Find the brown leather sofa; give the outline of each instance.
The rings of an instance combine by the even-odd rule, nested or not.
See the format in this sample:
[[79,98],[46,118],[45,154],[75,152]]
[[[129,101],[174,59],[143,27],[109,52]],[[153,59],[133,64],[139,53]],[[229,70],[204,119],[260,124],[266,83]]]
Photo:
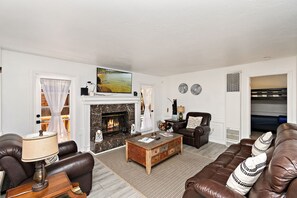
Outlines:
[[[94,165],[94,160],[92,155],[88,153],[82,153],[77,151],[77,144],[73,141],[68,141],[59,144],[59,161],[55,162],[52,164],[46,167],[47,175],[52,175],[64,171],[66,172],[71,182],[78,182],[82,191],[89,194],[92,188],[92,173]],[[34,163],[26,163],[21,161],[22,153],[22,137],[16,134],[6,134],[0,137],[0,170],[5,170],[5,179],[4,184],[6,184],[6,190],[13,187],[32,181],[33,175],[35,171],[35,167]]]
[[[173,132],[175,133],[182,134],[183,136],[183,143],[189,145],[197,147],[195,148],[199,148],[204,144],[208,143],[210,130],[210,126],[209,128],[211,118],[211,114],[207,113],[199,112],[188,112],[186,116],[186,121],[184,122],[179,122],[174,124],[173,127]],[[203,117],[203,118],[200,125],[194,129],[190,129],[186,128],[188,121],[189,116],[198,117]]]
[[[257,198],[258,197],[262,198],[279,197],[297,197],[297,136],[297,125],[286,123],[278,127],[277,131],[277,135],[275,139],[275,143],[266,151],[267,155],[267,165],[263,172],[246,196],[247,197]],[[245,197],[226,187],[226,183],[230,175],[237,166],[248,157],[251,157],[251,148],[254,142],[253,140],[248,139],[244,139],[238,144],[232,145],[213,162],[206,166],[197,174],[186,181],[186,189],[183,196],[185,198],[211,197],[215,198],[220,197]]]

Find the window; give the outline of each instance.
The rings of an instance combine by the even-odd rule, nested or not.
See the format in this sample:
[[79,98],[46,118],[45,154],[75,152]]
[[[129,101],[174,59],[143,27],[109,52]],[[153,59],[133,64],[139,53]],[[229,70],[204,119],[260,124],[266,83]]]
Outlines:
[[[41,129],[44,131],[47,131],[51,116],[51,112],[49,107],[42,89],[41,90]],[[70,95],[70,91],[68,91],[68,93],[61,115],[63,122],[68,133],[69,135],[70,131]]]

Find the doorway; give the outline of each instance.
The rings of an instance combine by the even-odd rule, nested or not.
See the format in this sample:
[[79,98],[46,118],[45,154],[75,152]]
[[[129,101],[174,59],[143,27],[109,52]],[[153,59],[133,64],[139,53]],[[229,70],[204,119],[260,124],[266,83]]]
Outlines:
[[256,139],[264,133],[270,131],[275,134],[278,126],[283,123],[287,122],[287,74],[280,74],[278,75],[273,75],[252,77],[250,78],[251,98],[251,119],[251,138]]
[[48,75],[37,75],[36,79],[35,104],[35,131],[37,132],[40,130],[57,132],[58,136],[58,141],[61,142],[67,141],[71,139],[72,119],[73,112],[71,103],[73,94],[71,90],[71,80],[64,77],[60,77]]
[[140,120],[140,132],[145,133],[152,132],[154,128],[154,110],[153,112],[154,107],[153,94],[154,96],[153,86],[149,85],[141,85],[141,98],[140,113],[141,111]]

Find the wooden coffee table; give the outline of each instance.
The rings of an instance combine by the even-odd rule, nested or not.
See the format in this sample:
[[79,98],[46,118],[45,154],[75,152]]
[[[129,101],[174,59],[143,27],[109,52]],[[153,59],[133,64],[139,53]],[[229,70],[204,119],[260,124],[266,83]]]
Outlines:
[[152,141],[153,142],[147,143],[139,142],[138,140],[144,137],[151,137],[152,135],[151,133],[131,138],[126,140],[126,160],[127,162],[131,160],[140,164],[146,167],[146,171],[148,175],[151,173],[151,167],[157,164],[174,155],[182,152],[182,140],[183,136],[179,134],[171,133],[174,136],[170,137],[165,137],[159,134],[161,132],[155,132],[160,139]]

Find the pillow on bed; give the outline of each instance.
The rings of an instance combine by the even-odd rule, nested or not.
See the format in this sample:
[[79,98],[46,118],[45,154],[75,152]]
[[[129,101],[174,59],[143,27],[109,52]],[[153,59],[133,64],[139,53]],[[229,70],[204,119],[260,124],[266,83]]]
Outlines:
[[260,154],[265,152],[269,147],[272,141],[273,137],[272,132],[268,132],[266,133],[261,135],[255,142],[252,147],[252,156],[256,156]]
[[227,187],[237,192],[242,195],[246,195],[257,180],[261,174],[266,165],[267,156],[266,153],[263,153],[259,155],[254,157],[250,157],[248,158],[240,164],[238,166],[229,177],[229,178],[226,184]]

